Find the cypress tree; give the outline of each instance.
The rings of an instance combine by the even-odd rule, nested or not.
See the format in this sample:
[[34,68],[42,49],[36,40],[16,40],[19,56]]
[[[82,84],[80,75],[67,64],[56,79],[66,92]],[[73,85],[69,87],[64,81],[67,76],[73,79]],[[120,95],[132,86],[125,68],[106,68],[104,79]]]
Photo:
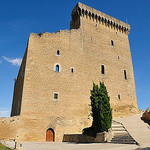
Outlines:
[[112,120],[112,111],[110,105],[110,96],[109,98],[107,90],[103,82],[100,82],[100,87],[94,83],[93,84],[93,90],[92,88],[91,93],[90,100],[91,98],[92,115],[93,118],[92,127],[96,133],[101,132],[108,131],[109,128],[111,128]]

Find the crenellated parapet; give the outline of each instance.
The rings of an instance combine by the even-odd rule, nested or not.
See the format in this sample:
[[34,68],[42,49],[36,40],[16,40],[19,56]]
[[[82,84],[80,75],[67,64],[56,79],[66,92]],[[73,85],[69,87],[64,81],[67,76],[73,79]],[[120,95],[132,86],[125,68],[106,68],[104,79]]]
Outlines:
[[[72,12],[71,17],[72,17],[71,26],[72,24],[71,28],[76,28],[76,29],[80,27],[80,23],[79,18],[82,17],[83,17],[97,23],[104,25],[113,29],[121,32],[122,33],[129,34],[130,30],[130,25],[119,20],[108,15],[97,10],[90,7],[79,2],[75,7]],[[75,27],[72,27],[73,26]]]

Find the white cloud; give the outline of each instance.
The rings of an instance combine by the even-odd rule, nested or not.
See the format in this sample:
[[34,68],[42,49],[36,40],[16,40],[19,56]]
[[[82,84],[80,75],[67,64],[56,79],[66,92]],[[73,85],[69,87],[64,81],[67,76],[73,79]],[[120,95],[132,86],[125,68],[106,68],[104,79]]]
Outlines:
[[8,108],[0,108],[0,117],[9,117],[10,116],[10,112]]
[[2,58],[13,65],[20,66],[22,61],[22,59],[20,58],[10,58],[3,56],[4,57]]
[[2,60],[0,60],[0,63],[2,63]]

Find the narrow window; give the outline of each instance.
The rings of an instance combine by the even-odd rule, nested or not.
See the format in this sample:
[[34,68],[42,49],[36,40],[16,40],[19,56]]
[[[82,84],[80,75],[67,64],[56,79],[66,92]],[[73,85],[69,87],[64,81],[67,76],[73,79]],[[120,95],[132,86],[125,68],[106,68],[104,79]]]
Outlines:
[[53,70],[56,72],[61,72],[61,66],[58,62],[54,64]]
[[120,93],[118,96],[118,100],[120,100]]
[[71,68],[71,73],[75,72],[74,71],[74,68]]
[[60,54],[60,51],[58,49],[57,51],[57,56],[61,55]]
[[104,74],[105,74],[105,70],[104,65],[101,65],[101,73]]
[[57,100],[58,98],[58,93],[54,93],[54,100]]
[[115,41],[111,40],[111,45],[114,46],[114,42]]
[[124,77],[126,81],[127,79],[127,77],[126,70],[124,70]]
[[59,70],[59,65],[57,63],[55,70],[57,72],[59,72],[60,68]]

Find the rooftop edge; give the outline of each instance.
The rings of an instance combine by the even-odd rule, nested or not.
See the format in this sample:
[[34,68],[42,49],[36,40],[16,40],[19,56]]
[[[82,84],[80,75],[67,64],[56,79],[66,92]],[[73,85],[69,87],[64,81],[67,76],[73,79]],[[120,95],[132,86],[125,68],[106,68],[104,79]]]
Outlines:
[[122,28],[126,28],[128,31],[129,32],[131,28],[130,29],[130,25],[113,17],[102,12],[86,5],[80,2],[78,2],[76,6],[74,8],[71,14],[72,17],[75,11],[76,12],[79,8],[80,9],[82,14],[82,11],[90,13],[92,15],[103,18],[104,20],[105,21],[112,22],[113,25],[114,23],[116,27],[119,26],[117,27],[121,26]]

